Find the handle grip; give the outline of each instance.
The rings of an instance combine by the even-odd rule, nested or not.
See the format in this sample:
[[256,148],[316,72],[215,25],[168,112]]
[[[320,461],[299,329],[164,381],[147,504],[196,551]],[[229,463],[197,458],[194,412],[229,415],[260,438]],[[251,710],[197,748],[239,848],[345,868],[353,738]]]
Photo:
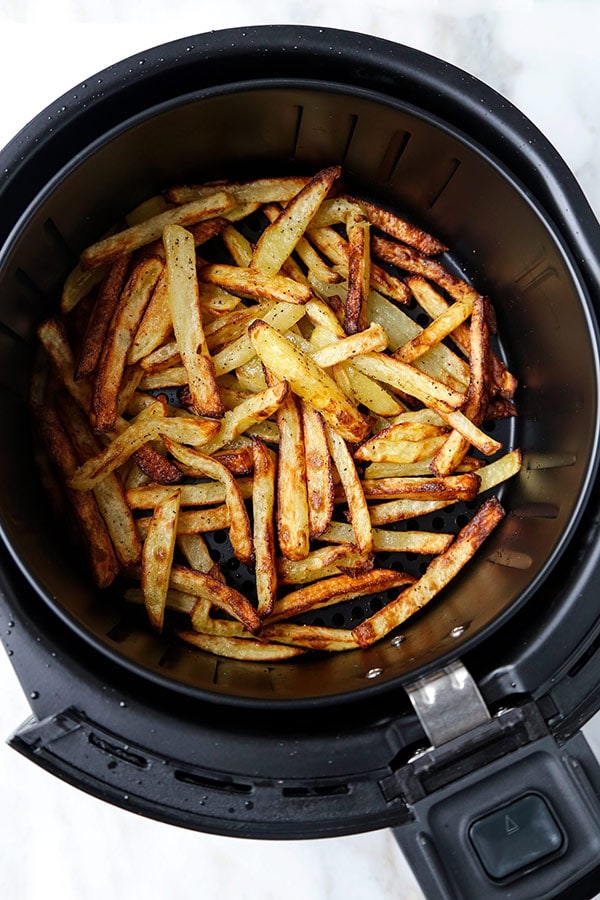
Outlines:
[[[394,834],[428,900],[505,900],[550,900],[586,900],[595,896],[600,884],[600,766],[581,732],[560,747],[549,733],[475,768],[463,762],[464,774],[460,774],[460,760],[455,747],[445,757],[444,747],[424,753],[396,774],[396,783],[410,806],[413,820],[394,829]],[[452,778],[444,764],[444,759],[454,758]]]

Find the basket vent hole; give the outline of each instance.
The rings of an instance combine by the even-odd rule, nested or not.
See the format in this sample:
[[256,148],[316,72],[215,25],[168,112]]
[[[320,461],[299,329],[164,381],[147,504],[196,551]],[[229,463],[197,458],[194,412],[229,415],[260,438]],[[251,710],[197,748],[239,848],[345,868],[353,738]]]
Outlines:
[[336,627],[343,627],[345,623],[345,618],[342,613],[338,612],[332,616],[332,624]]

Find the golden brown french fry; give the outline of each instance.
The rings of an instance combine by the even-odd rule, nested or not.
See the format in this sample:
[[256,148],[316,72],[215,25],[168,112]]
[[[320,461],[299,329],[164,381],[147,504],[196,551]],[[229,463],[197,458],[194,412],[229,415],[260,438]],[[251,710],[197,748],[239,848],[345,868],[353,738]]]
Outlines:
[[118,413],[117,400],[128,353],[142,316],[163,267],[160,261],[154,258],[142,262],[134,268],[120,297],[107,334],[97,366],[92,398],[92,409],[95,417],[94,426],[97,433],[113,430]]
[[461,406],[465,399],[464,395],[450,388],[416,368],[381,353],[370,353],[353,359],[353,364],[362,372],[367,375],[411,395],[439,413],[448,412]]
[[182,640],[189,644],[215,655],[238,660],[266,662],[280,661],[299,656],[306,652],[303,648],[288,645],[280,643],[268,643],[262,640],[202,634],[194,631],[175,630],[175,634]]
[[367,557],[373,552],[373,542],[371,520],[362,485],[351,455],[343,438],[330,427],[326,426],[327,439],[331,455],[339,475],[348,506],[348,515],[354,531],[356,544],[360,552]]
[[[255,356],[255,351],[247,333],[213,356],[216,374],[219,376],[245,365]],[[294,326],[304,316],[304,306],[287,303],[277,303],[260,318],[279,331],[284,332]]]
[[277,513],[276,518],[279,547],[284,557],[294,560],[304,559],[308,554],[310,541],[305,452],[301,413],[296,399],[291,393],[277,412],[277,423],[280,435],[277,476]]
[[130,262],[130,256],[126,255],[116,260],[110,268],[103,282],[89,319],[78,358],[75,374],[76,380],[89,376],[94,372],[97,366],[108,329],[123,290]]
[[216,459],[203,454],[192,448],[183,445],[163,435],[163,440],[170,453],[189,468],[193,468],[197,476],[211,478],[223,484],[225,495],[225,502],[229,512],[230,524],[229,535],[234,555],[243,563],[248,564],[252,561],[254,552],[250,522],[242,496],[236,480],[226,467]]
[[260,619],[249,601],[238,592],[205,574],[197,572],[182,566],[173,566],[171,570],[170,586],[187,594],[191,594],[201,599],[207,599],[215,606],[223,610],[241,622],[251,632],[257,632],[260,626]]
[[61,297],[60,308],[62,313],[66,314],[75,308],[79,302],[91,292],[96,285],[98,285],[107,274],[107,267],[99,267],[90,271],[84,271],[78,262],[67,278],[63,286]]
[[365,595],[383,592],[404,584],[412,584],[415,579],[405,573],[384,569],[378,569],[353,575],[340,575],[307,586],[287,594],[276,602],[272,613],[264,620],[266,625],[270,625],[283,619]]
[[[377,478],[415,476],[429,475],[432,474],[431,466],[432,458],[426,458],[419,462],[415,463],[402,464],[390,463],[372,463],[364,469],[364,479]],[[461,464],[456,470],[457,475],[467,472],[478,471],[483,465],[482,461],[471,456],[464,458]]]
[[236,265],[244,267],[250,266],[252,258],[253,249],[251,244],[245,236],[231,224],[222,232],[222,240],[233,259]]
[[359,411],[351,404],[332,378],[328,375],[306,354],[296,348],[273,328],[263,321],[257,320],[249,326],[248,333],[256,354],[272,372],[280,378],[286,378],[295,394],[308,402],[323,415],[324,419],[345,438],[351,441],[359,441],[366,437],[368,430],[368,423]]
[[81,255],[80,264],[83,271],[113,262],[116,258],[139,248],[161,237],[166,226],[174,223],[183,227],[216,217],[235,206],[235,199],[223,192],[215,192],[207,197],[163,212],[89,246]]
[[100,513],[96,500],[91,492],[81,492],[70,489],[69,481],[77,466],[77,458],[67,435],[55,410],[49,405],[36,409],[36,421],[49,457],[65,487],[67,498],[76,517],[86,549],[93,578],[98,587],[105,588],[109,586],[118,574],[118,565],[106,525]]
[[163,242],[165,247],[169,302],[174,332],[183,364],[186,371],[194,409],[198,415],[219,418],[223,415],[223,407],[216,382],[214,365],[207,346],[201,319],[194,244],[191,234],[179,225],[166,225],[163,234]]
[[371,522],[373,526],[390,524],[401,521],[426,515],[456,503],[454,499],[440,500],[416,500],[398,499],[369,506]]
[[320,413],[303,399],[301,405],[304,439],[308,507],[309,527],[310,537],[316,537],[323,532],[331,519],[334,507],[334,494],[331,458],[328,447],[327,436],[323,419]]
[[167,270],[164,269],[158,280],[140,323],[128,354],[127,363],[131,365],[142,360],[166,342],[172,331],[172,322],[168,289]]
[[[230,517],[228,507],[224,504],[215,507],[194,509],[187,509],[180,512],[177,527],[177,534],[182,535],[212,532],[228,528],[230,524]],[[136,518],[136,523],[141,539],[145,538],[152,516]]]
[[397,477],[374,479],[366,479],[362,484],[364,495],[367,499],[398,499],[403,498],[409,500],[447,500],[463,501],[472,500],[478,492],[481,483],[479,475],[474,473],[464,474],[440,477]]
[[268,626],[261,631],[261,638],[267,640],[296,647],[303,647],[309,650],[335,652],[357,649],[358,643],[350,630],[330,628],[323,626],[282,622]]
[[226,412],[217,433],[206,444],[203,452],[210,455],[221,449],[253,426],[267,419],[275,413],[284,402],[289,393],[289,384],[285,381],[281,381],[276,384],[248,398],[233,409]]
[[253,256],[252,265],[257,271],[270,275],[277,274],[306,230],[311,220],[334,183],[339,177],[342,171],[338,165],[322,170],[307,183],[289,202],[276,221],[269,225],[262,234],[257,242]]
[[255,570],[258,614],[262,618],[271,612],[276,596],[278,581],[275,538],[275,503],[277,468],[276,463],[269,450],[261,441],[254,439],[252,443],[254,473],[252,498],[253,506],[253,534],[255,553]]
[[344,328],[347,334],[353,334],[364,331],[367,326],[367,307],[369,298],[371,274],[370,249],[370,227],[367,219],[359,215],[349,217],[347,224],[347,230],[349,245],[348,270],[348,290],[345,309]]
[[288,202],[311,180],[307,177],[287,176],[276,178],[263,178],[246,181],[222,181],[207,185],[188,185],[174,186],[167,191],[167,199],[178,204],[190,202],[208,196],[216,190],[223,190],[235,198],[238,203],[256,203]]
[[218,563],[213,561],[211,557],[205,540],[202,534],[178,534],[176,540],[176,545],[185,558],[189,567],[204,574],[206,574],[224,583],[226,583]]
[[384,350],[388,344],[388,335],[380,325],[374,323],[369,326],[360,330],[356,333],[342,339],[334,340],[311,353],[313,360],[322,367],[329,367],[361,354]]
[[[372,563],[358,549],[354,543],[348,542],[343,542],[338,544],[317,549],[308,554],[306,558],[298,561],[294,561],[283,558],[279,559],[277,566],[280,584],[304,584],[335,575],[342,574],[348,570],[363,570],[372,568]],[[351,525],[349,525],[351,540],[354,541],[354,532]]]
[[265,274],[252,268],[244,268],[222,264],[212,264],[203,267],[198,274],[201,280],[221,287],[230,292],[245,298],[276,303],[281,302],[303,305],[314,297],[309,287],[283,275],[275,275]]
[[367,647],[383,637],[433,599],[451,581],[473,556],[477,550],[504,516],[504,511],[497,498],[492,497],[483,504],[472,519],[459,533],[451,546],[431,562],[422,578],[404,591],[393,601],[355,628],[353,632],[361,647]]
[[393,213],[374,204],[354,197],[348,197],[353,204],[357,204],[364,213],[372,225],[403,243],[415,248],[426,256],[430,256],[445,252],[448,248],[436,238],[397,216]]
[[450,334],[471,315],[473,308],[473,298],[469,296],[458,300],[436,318],[415,337],[394,352],[393,357],[409,364],[424,354]]
[[521,450],[517,449],[508,453],[478,470],[478,475],[480,479],[480,485],[478,493],[482,493],[492,488],[514,476],[519,472],[522,466],[522,455]]
[[[120,564],[125,567],[135,565],[139,562],[142,549],[131,511],[127,503],[123,487],[114,472],[97,484],[93,491],[98,507],[106,525],[113,544],[114,551]],[[102,446],[94,434],[85,415],[79,406],[70,395],[66,394],[58,399],[60,417],[80,463],[102,451]]]
[[91,395],[90,387],[88,381],[75,381],[75,364],[72,351],[63,322],[57,319],[48,319],[39,326],[37,333],[41,343],[45,350],[60,381],[71,395],[85,411],[89,410]]
[[[185,614],[191,615],[198,602],[197,597],[171,589],[167,591],[166,604],[166,609]],[[138,605],[144,605],[144,595],[141,588],[131,587],[123,592],[123,597],[127,602]]]
[[446,433],[418,440],[392,440],[376,436],[362,444],[356,452],[355,457],[360,460],[382,463],[411,464],[425,459],[430,460],[435,453],[443,446],[446,439]]
[[174,553],[180,502],[180,492],[178,488],[172,490],[171,495],[156,506],[151,520],[143,547],[141,581],[145,605],[151,625],[158,633],[162,632],[166,602]]

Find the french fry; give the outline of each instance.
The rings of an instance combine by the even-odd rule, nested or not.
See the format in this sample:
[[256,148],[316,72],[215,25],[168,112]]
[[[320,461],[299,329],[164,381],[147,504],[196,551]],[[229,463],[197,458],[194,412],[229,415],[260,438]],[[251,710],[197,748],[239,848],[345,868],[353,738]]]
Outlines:
[[[185,558],[189,567],[193,569],[225,583],[225,580],[218,563],[213,561],[211,557],[205,540],[201,533],[195,534],[178,534],[176,540],[176,545]],[[197,599],[194,598],[194,605]]]
[[91,397],[89,382],[75,380],[75,363],[64,324],[59,319],[48,319],[39,326],[37,333],[41,343],[49,358],[60,381],[69,393],[85,411],[89,409]]
[[374,323],[367,327],[348,337],[334,341],[311,353],[314,361],[323,368],[327,368],[356,356],[371,352],[384,350],[387,346],[388,342],[387,334],[381,326]]
[[[247,333],[213,356],[216,374],[219,376],[245,365],[256,355],[248,333]],[[294,326],[304,316],[304,306],[286,303],[277,303],[261,317],[266,323],[279,331],[284,332]]]
[[[111,473],[95,486],[93,494],[112,541],[114,551],[120,564],[125,567],[135,565],[140,561],[142,549],[130,508],[127,503],[123,486],[115,474]],[[60,417],[80,463],[102,451],[102,446],[94,434],[85,415],[77,403],[67,393],[58,399]]]
[[295,647],[303,647],[309,650],[332,652],[337,652],[357,649],[358,643],[351,631],[335,628],[328,628],[324,626],[279,622],[261,630],[261,638],[270,641]]
[[309,551],[309,518],[307,490],[305,452],[301,412],[295,396],[289,395],[277,411],[277,422],[280,436],[277,475],[277,507],[276,522],[279,547],[284,557],[297,560],[305,558]]
[[139,264],[133,271],[119,299],[98,363],[92,397],[92,408],[95,418],[94,425],[96,431],[103,432],[113,430],[118,413],[117,400],[128,353],[142,316],[163,267],[158,259],[149,259]]
[[348,506],[348,515],[354,531],[356,544],[360,552],[367,558],[372,552],[373,548],[372,528],[369,512],[361,482],[355,467],[354,462],[343,438],[330,427],[326,426],[327,439],[331,455],[339,475]]
[[277,466],[268,448],[255,438],[252,443],[254,476],[252,497],[254,518],[253,531],[257,601],[257,610],[262,619],[271,612],[276,596],[278,581],[276,558],[275,529],[275,509]]
[[[226,496],[225,485],[221,482],[214,481],[182,485],[180,491],[181,507],[198,506],[205,506],[224,503]],[[128,503],[131,509],[140,510],[152,509],[159,503],[164,501],[172,492],[171,487],[153,484],[146,484],[138,487],[129,488],[126,495]],[[237,478],[236,487],[244,499],[249,499],[252,495],[252,478]],[[198,468],[195,464],[185,473],[197,478]]]
[[110,268],[103,282],[89,319],[79,355],[75,372],[75,379],[79,380],[92,374],[97,367],[106,335],[124,286],[130,262],[130,255],[125,255],[116,260]]
[[324,419],[345,438],[351,441],[359,441],[365,437],[368,430],[368,424],[362,415],[348,400],[333,380],[307,355],[298,350],[273,328],[263,321],[257,320],[249,326],[248,333],[255,351],[264,364],[279,377],[287,379],[293,392],[308,402],[323,415]]
[[207,347],[201,320],[193,238],[185,229],[178,225],[166,225],[163,235],[166,257],[169,303],[177,344],[186,373],[195,413],[219,419],[223,414],[223,408],[215,378],[215,368]]
[[495,487],[511,478],[521,470],[522,464],[522,454],[520,450],[516,449],[508,453],[477,471],[480,481],[478,493],[482,493]]
[[435,500],[421,500],[397,499],[369,506],[371,522],[373,526],[386,525],[426,515],[456,503],[455,499]]
[[334,183],[339,177],[342,171],[338,165],[322,170],[304,186],[287,205],[276,221],[269,225],[262,234],[255,247],[252,262],[253,269],[268,275],[276,275],[292,252],[307,228],[311,220]]
[[289,385],[287,381],[281,381],[248,398],[233,409],[226,412],[216,435],[204,446],[204,452],[210,455],[223,448],[254,425],[267,419],[275,413],[285,401],[289,393]]
[[409,364],[424,354],[450,334],[471,315],[474,301],[472,297],[465,297],[455,302],[436,318],[420,333],[393,353],[393,357]]
[[[304,559],[297,561],[281,558],[277,565],[277,570],[281,584],[304,584],[335,575],[343,574],[346,570],[364,570],[372,567],[370,562],[354,543],[339,543],[339,544],[317,549],[308,554]],[[352,541],[355,533],[352,526],[348,526]]]
[[393,601],[355,628],[353,632],[361,647],[367,647],[383,637],[432,600],[465,566],[503,517],[505,513],[497,498],[492,497],[483,504],[472,519],[459,533],[456,539],[450,547],[431,562],[422,578],[404,591]]
[[210,185],[188,185],[174,186],[167,191],[167,199],[177,204],[186,203],[209,196],[217,189],[225,191],[236,199],[237,203],[261,203],[286,202],[293,199],[306,185],[310,179],[306,177],[288,177],[255,179],[248,181],[223,181]]
[[133,251],[161,237],[166,226],[176,224],[183,227],[216,217],[232,208],[235,204],[235,199],[223,192],[216,192],[205,198],[167,210],[100,241],[87,248],[81,255],[80,264],[83,271],[111,263],[120,256]]
[[180,492],[178,488],[172,491],[170,496],[155,507],[151,522],[143,545],[141,581],[145,605],[151,625],[158,633],[162,632],[167,595],[174,553],[180,502]]
[[[208,508],[188,509],[180,512],[177,525],[177,535],[190,535],[207,533],[229,528],[230,524],[230,515],[226,504]],[[136,518],[136,523],[141,539],[145,539],[151,519],[151,517]]]
[[361,596],[383,592],[404,584],[412,584],[415,579],[405,573],[384,569],[379,569],[353,575],[340,575],[312,584],[289,593],[277,601],[272,612],[264,621],[268,626],[283,619],[298,615]]
[[299,656],[306,652],[303,648],[279,643],[271,643],[261,640],[203,634],[193,631],[178,630],[174,633],[182,640],[196,647],[219,656],[238,660],[268,662],[281,661]]
[[201,453],[191,447],[187,447],[163,436],[166,447],[175,458],[194,470],[196,476],[207,477],[219,482],[223,485],[225,494],[225,502],[228,510],[230,521],[229,535],[233,551],[237,559],[246,564],[250,564],[254,553],[250,522],[239,487],[234,477],[224,465],[217,460]]
[[165,343],[172,331],[172,320],[169,300],[167,270],[163,269],[141,320],[128,354],[127,361],[129,365],[139,362]]
[[238,592],[205,574],[194,571],[185,567],[175,565],[171,568],[170,583],[171,587],[184,593],[193,595],[200,599],[207,599],[215,606],[223,610],[239,621],[253,634],[260,628],[260,620],[256,612],[247,599]]
[[331,459],[328,446],[326,429],[321,414],[303,399],[301,405],[304,440],[308,509],[309,530],[311,538],[318,536],[325,530],[332,516],[334,507],[334,494]]
[[221,287],[230,292],[245,298],[263,301],[267,300],[274,303],[283,302],[302,305],[308,302],[313,296],[311,289],[307,286],[299,283],[283,275],[267,275],[252,268],[243,268],[221,264],[214,264],[203,267],[200,271],[199,276],[201,280]]
[[371,203],[349,196],[350,201],[358,205],[373,226],[402,242],[414,248],[427,256],[432,256],[444,252],[448,249],[442,242],[391,212]]
[[62,313],[67,314],[104,279],[107,273],[107,267],[99,267],[90,271],[84,271],[78,262],[71,272],[64,283],[61,296],[60,307]]
[[369,297],[371,274],[370,251],[370,229],[368,220],[361,216],[350,216],[347,223],[347,230],[349,242],[348,273],[348,290],[345,309],[344,328],[347,334],[353,334],[364,331],[367,326],[367,309]]
[[467,473],[459,475],[429,478],[423,477],[397,477],[365,480],[362,484],[364,495],[368,500],[377,499],[440,500],[468,501],[473,499],[478,492],[481,482],[480,475],[473,473]]
[[[454,539],[454,535],[420,531],[398,531],[372,528],[374,552],[407,552],[436,555],[445,551]],[[354,541],[354,532],[352,527],[349,523],[331,522],[319,540],[342,544]]]
[[67,435],[55,410],[49,406],[36,409],[37,424],[40,429],[45,448],[65,487],[68,500],[77,520],[85,545],[93,578],[98,588],[106,588],[113,582],[118,573],[118,564],[115,556],[111,539],[94,497],[90,492],[81,492],[70,489],[69,481],[77,466],[77,458]]

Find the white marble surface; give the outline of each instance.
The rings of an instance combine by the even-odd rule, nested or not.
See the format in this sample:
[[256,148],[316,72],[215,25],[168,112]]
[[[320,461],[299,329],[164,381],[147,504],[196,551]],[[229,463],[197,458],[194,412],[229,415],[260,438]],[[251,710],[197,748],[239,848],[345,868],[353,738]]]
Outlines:
[[[509,97],[544,131],[572,167],[597,214],[600,210],[600,70],[596,38],[600,28],[600,3],[589,0],[509,0],[490,2],[379,0],[351,3],[346,0],[267,0],[222,0],[211,4],[185,0],[0,0],[0,147],[36,113],[68,89],[115,60],[170,39],[216,28],[265,23],[298,23],[340,27],[378,35],[431,52],[468,70]],[[317,842],[290,843],[246,842],[190,833],[132,816],[86,796],[51,777],[0,745],[0,898],[39,900],[42,896],[64,900],[205,898],[344,900],[419,900],[422,895],[388,832]],[[0,654],[0,737],[5,736],[28,715],[29,708],[4,654]],[[596,718],[587,729],[591,742],[600,749],[600,724]]]

